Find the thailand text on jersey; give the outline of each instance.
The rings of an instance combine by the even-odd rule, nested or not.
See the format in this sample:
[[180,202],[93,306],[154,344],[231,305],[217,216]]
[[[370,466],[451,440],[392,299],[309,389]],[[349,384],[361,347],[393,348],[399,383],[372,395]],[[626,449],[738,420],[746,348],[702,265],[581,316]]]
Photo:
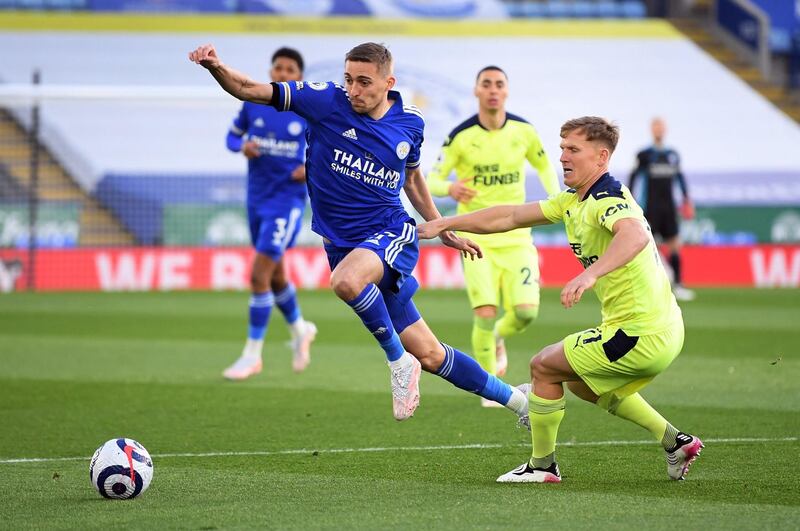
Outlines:
[[353,110],[345,90],[335,83],[286,82],[273,84],[275,91],[272,104],[278,109],[297,113],[308,121],[307,177],[313,215],[312,229],[338,246],[354,246],[386,227],[410,219],[400,200],[399,194],[405,182],[406,168],[418,167],[425,122],[417,107],[404,105],[398,91],[389,91],[389,99],[394,103],[383,117],[377,120]]
[[[669,280],[662,265],[656,245],[651,235],[649,243],[636,257],[621,267],[597,279],[594,289],[601,303],[603,323],[624,328],[627,333],[643,335],[659,332],[669,327],[681,314],[672,294]],[[571,249],[585,269],[605,253],[613,238],[612,228],[615,222],[624,218],[636,219],[648,228],[641,209],[632,197],[628,189],[606,173],[590,189],[582,201],[574,189],[567,190],[539,203],[547,220],[555,223],[563,220]]]
[[252,208],[266,201],[303,200],[306,194],[305,182],[292,180],[291,174],[297,167],[303,164],[306,146],[305,134],[306,124],[304,119],[293,113],[279,113],[273,107],[245,102],[238,115],[234,120],[228,135],[228,147],[238,151],[243,141],[252,141],[258,145],[260,156],[248,160],[248,201]]

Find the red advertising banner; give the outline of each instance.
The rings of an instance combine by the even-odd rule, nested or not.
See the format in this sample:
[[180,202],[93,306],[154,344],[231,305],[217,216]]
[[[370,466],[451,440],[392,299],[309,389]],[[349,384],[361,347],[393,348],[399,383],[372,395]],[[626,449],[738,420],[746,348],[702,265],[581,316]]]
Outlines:
[[[69,290],[106,291],[229,290],[247,289],[253,250],[246,248],[211,248],[133,247],[47,250],[38,251],[35,264],[35,289],[42,291]],[[800,287],[800,245],[758,245],[756,246],[684,247],[684,283],[691,286]],[[423,247],[415,274],[423,287],[436,288],[459,288],[463,286],[463,277],[459,254],[451,249],[442,247]],[[324,251],[319,248],[299,248],[290,250],[285,257],[289,277],[300,288],[328,288],[330,271]],[[539,247],[542,285],[559,287],[580,272],[580,266],[568,248]],[[0,291],[25,290],[28,284],[28,253],[23,250],[0,250]]]

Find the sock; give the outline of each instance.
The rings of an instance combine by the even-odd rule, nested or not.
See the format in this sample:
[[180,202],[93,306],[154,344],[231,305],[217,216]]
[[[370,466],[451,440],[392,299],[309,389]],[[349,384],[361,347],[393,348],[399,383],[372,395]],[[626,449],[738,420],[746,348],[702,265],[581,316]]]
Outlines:
[[480,366],[490,374],[496,374],[496,352],[495,350],[496,342],[493,330],[495,319],[491,318],[483,318],[475,316],[473,320],[472,334],[471,336],[473,353]]
[[394,328],[381,292],[375,284],[369,284],[364,289],[355,299],[347,302],[361,319],[364,325],[377,340],[385,352],[389,362],[398,360],[405,351],[399,337]]
[[673,270],[674,276],[674,283],[677,285],[681,285],[682,281],[681,272],[681,263],[680,254],[677,252],[672,252],[669,257],[669,262],[670,266]]
[[252,293],[249,305],[249,323],[248,338],[254,340],[262,340],[265,334],[274,301],[273,293],[270,290],[262,293]]
[[474,359],[448,345],[441,343],[445,351],[445,358],[442,364],[435,373],[459,388],[502,404],[516,412],[519,407],[516,401],[511,400],[514,394],[513,388],[493,375],[488,374]]
[[532,441],[532,456],[530,461],[531,467],[547,469],[555,462],[555,446],[559,426],[564,416],[566,400],[564,396],[554,400],[542,398],[531,392],[529,396],[529,413]]
[[497,336],[504,338],[523,332],[538,315],[538,306],[527,308],[515,308],[511,310],[506,310],[501,319],[497,321],[494,331]]
[[287,286],[282,290],[275,293],[275,303],[278,307],[283,315],[286,321],[290,326],[302,317],[297,299],[295,286],[291,283],[287,283]]
[[[654,438],[662,443],[666,449],[675,445],[675,437],[678,431],[673,427],[653,408],[643,399],[639,393],[634,393],[618,401],[605,399],[606,395],[602,395],[597,405],[605,406],[608,411],[618,417],[632,422],[650,431]],[[669,437],[670,428],[675,431],[673,436]]]

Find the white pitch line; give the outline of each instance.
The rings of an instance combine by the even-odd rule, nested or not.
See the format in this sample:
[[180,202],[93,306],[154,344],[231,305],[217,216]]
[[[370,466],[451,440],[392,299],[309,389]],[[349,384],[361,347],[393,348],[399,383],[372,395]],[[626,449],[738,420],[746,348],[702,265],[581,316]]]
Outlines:
[[[528,444],[511,445],[507,444],[465,444],[461,445],[378,447],[317,449],[310,448],[267,451],[236,451],[220,452],[151,454],[155,458],[187,458],[253,456],[268,456],[312,454],[375,453],[379,452],[428,451],[486,449],[492,449],[523,446],[528,446]],[[563,447],[579,447],[653,445],[658,444],[652,440],[609,440],[607,441],[585,441],[581,442],[573,441],[558,442],[557,445]],[[705,443],[716,444],[795,442],[799,441],[800,437],[785,437],[781,438],[712,438],[704,439]],[[38,463],[89,460],[90,456],[84,457],[24,458],[10,458],[0,459],[0,464]]]

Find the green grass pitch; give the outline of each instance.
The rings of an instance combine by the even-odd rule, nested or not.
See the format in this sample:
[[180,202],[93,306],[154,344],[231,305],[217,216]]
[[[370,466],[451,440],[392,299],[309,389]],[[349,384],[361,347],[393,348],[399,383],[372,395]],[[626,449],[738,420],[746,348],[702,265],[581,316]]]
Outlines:
[[[662,449],[642,430],[570,396],[557,451],[563,475],[561,485],[498,485],[493,480],[529,457],[529,436],[506,410],[479,408],[479,400],[428,374],[422,375],[422,402],[414,418],[400,424],[392,419],[388,375],[383,354],[349,309],[328,292],[301,292],[304,314],[320,327],[309,370],[297,376],[291,372],[286,327],[276,311],[265,345],[265,372],[246,383],[223,382],[220,371],[240,353],[246,327],[246,293],[98,294],[13,294],[0,296],[0,528],[173,528],[486,529],[565,528],[630,529],[721,528],[797,529],[800,524],[800,359],[800,297],[797,290],[700,290],[696,301],[683,305],[687,329],[684,353],[642,393],[675,425],[705,438],[706,448],[684,483],[667,480]],[[135,501],[108,501],[97,496],[88,479],[89,456],[103,441],[120,435],[137,439],[153,454],[155,473],[151,488]],[[528,332],[510,341],[509,383],[526,381],[528,360],[540,347],[599,322],[599,306],[591,295],[569,312],[558,305],[558,290],[544,290],[540,317]],[[439,338],[468,351],[471,319],[464,292],[425,291],[416,300]]]

